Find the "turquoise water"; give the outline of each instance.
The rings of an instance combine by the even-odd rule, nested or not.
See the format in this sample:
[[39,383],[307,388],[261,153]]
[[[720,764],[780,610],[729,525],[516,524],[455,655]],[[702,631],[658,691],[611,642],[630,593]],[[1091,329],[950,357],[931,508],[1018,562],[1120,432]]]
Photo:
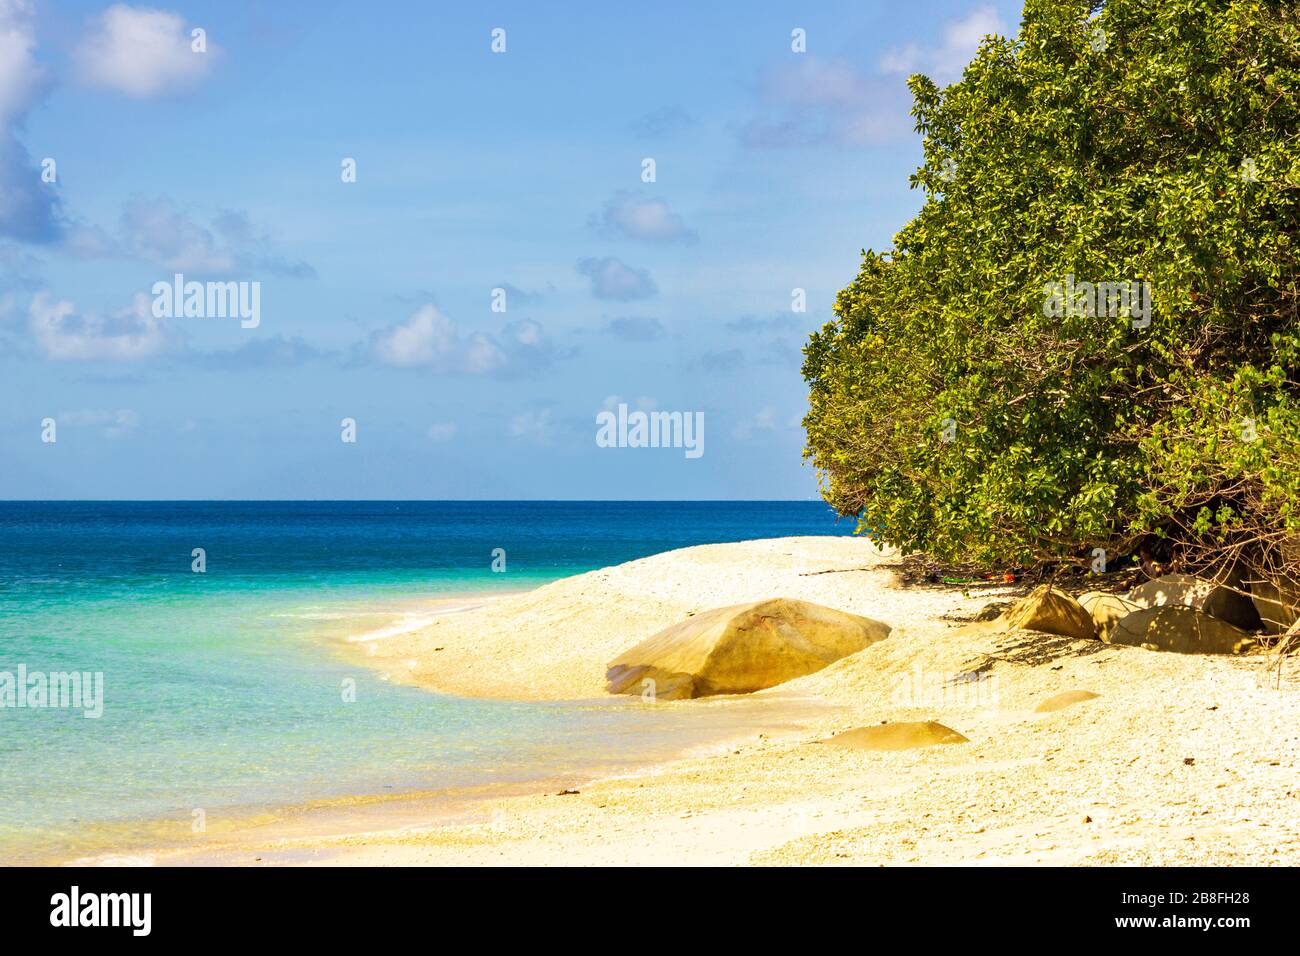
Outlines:
[[[849,533],[821,503],[438,503],[160,503],[0,502],[0,674],[76,671],[103,675],[102,717],[88,719],[81,708],[0,708],[0,857],[13,862],[76,849],[89,829],[110,825],[129,842],[133,821],[171,820],[186,833],[197,808],[211,821],[226,814],[329,797],[536,779],[577,766],[590,769],[623,765],[668,749],[693,730],[681,708],[646,708],[628,700],[544,704],[467,700],[393,685],[333,654],[320,637],[325,630],[366,632],[424,600],[516,589],[676,547],[781,535]],[[206,550],[206,573],[191,571],[193,548]],[[505,551],[505,572],[492,571],[494,549]]]

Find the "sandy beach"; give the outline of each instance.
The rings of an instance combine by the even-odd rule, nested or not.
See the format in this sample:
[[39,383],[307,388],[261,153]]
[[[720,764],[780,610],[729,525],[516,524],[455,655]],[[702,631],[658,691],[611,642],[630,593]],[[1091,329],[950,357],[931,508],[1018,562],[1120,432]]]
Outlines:
[[[139,854],[135,862],[368,865],[483,864],[1016,864],[1293,865],[1300,861],[1300,699],[1292,673],[1275,686],[1265,659],[1175,655],[970,623],[986,606],[1022,595],[1027,587],[904,585],[897,558],[881,554],[866,540],[809,537],[693,547],[585,574],[435,618],[428,626],[341,649],[396,679],[446,693],[537,700],[601,698],[605,664],[625,648],[692,611],[775,596],[799,598],[884,621],[896,628],[889,638],[804,678],[750,696],[749,700],[806,705],[795,725],[754,727],[727,742],[627,774],[596,780],[549,780],[503,790],[337,803],[282,822],[210,837],[191,847]],[[969,742],[893,752],[846,750],[823,743],[836,732],[888,722],[936,720],[967,737]],[[1098,695],[1052,712],[1035,711],[1045,699],[1077,689]],[[638,705],[698,709],[702,721],[723,701],[706,700]]]

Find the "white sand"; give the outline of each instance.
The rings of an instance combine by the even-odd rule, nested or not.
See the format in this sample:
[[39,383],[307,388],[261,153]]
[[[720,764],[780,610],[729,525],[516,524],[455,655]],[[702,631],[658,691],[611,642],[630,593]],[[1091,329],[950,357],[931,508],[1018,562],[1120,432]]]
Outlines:
[[[571,578],[374,641],[354,653],[397,678],[451,693],[531,699],[589,698],[602,695],[605,664],[621,651],[690,611],[776,596],[804,599],[886,621],[897,629],[891,637],[818,673],[756,696],[807,696],[839,705],[797,732],[746,740],[720,753],[672,762],[633,776],[584,784],[578,796],[556,796],[553,789],[480,798],[451,822],[433,813],[357,836],[355,826],[307,835],[259,832],[160,857],[160,862],[387,864],[936,864],[1295,864],[1300,862],[1300,694],[1293,679],[1277,690],[1263,682],[1265,660],[1173,655],[985,627],[962,627],[945,616],[969,617],[992,600],[1023,594],[1023,588],[984,589],[967,597],[957,589],[901,586],[889,560],[858,539],[790,538],[686,549]],[[888,721],[933,719],[957,730],[970,742],[892,753],[849,751],[817,744],[836,731]],[[1054,713],[1034,713],[1041,700],[1068,689],[1101,695]]]
[[939,615],[964,609],[968,613],[988,602],[987,594],[973,601],[952,590],[898,590],[895,558],[883,556],[865,539],[803,537],[685,548],[562,580],[525,593],[494,600],[473,612],[440,618],[428,627],[388,638],[367,649],[367,663],[384,669],[393,678],[443,692],[471,696],[540,700],[578,699],[604,696],[606,665],[624,650],[688,614],[716,607],[774,597],[800,598],[879,619],[897,627],[937,625]]

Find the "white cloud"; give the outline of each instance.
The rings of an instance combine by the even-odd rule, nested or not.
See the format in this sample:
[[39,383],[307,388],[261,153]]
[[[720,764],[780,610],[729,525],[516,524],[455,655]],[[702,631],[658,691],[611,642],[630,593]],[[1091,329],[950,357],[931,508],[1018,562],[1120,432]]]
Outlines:
[[176,270],[216,273],[228,273],[236,267],[236,258],[229,250],[221,247],[211,232],[195,222],[170,200],[163,197],[153,198],[134,197],[124,205],[122,217],[122,240],[129,253]]
[[648,271],[631,267],[614,257],[581,259],[577,264],[577,272],[590,278],[592,295],[600,299],[626,301],[650,297],[657,292],[657,287]]
[[144,260],[174,271],[219,275],[262,273],[293,278],[314,278],[317,272],[309,263],[284,257],[273,238],[255,228],[245,212],[226,209],[213,220],[210,228],[202,224],[167,196],[147,197],[134,195],[124,204],[117,233],[111,233],[97,226],[80,224],[68,229],[63,248],[71,254],[85,258],[131,257]]
[[77,58],[82,78],[92,85],[140,98],[179,91],[191,87],[209,72],[220,49],[209,41],[206,52],[194,52],[191,33],[180,15],[172,12],[116,4],[88,22],[86,32],[77,50]]
[[40,172],[25,147],[18,139],[18,132],[28,112],[47,88],[47,75],[35,59],[36,41],[34,9],[30,0],[0,0],[0,235],[31,242],[49,242],[59,237],[62,227],[59,202],[53,189],[41,181]]
[[422,306],[404,320],[372,334],[367,349],[370,358],[382,364],[402,368],[426,368],[441,372],[469,374],[523,374],[544,367],[557,357],[555,349],[539,323],[529,320],[516,321],[506,326],[498,335],[482,332],[463,334],[455,322],[430,303]]
[[415,367],[439,364],[452,358],[459,350],[458,332],[452,320],[432,305],[424,305],[403,322],[392,325],[373,336],[371,344],[372,355],[381,363],[398,367]]
[[0,125],[6,125],[26,112],[39,94],[44,84],[44,73],[35,61],[36,38],[34,23],[34,10],[30,0],[0,0]]
[[450,441],[455,438],[458,428],[456,424],[452,423],[434,423],[428,429],[426,433],[428,438],[435,443],[442,443]]
[[872,75],[850,60],[803,55],[766,70],[760,81],[758,115],[739,129],[742,142],[750,147],[771,148],[828,145],[847,149],[902,140],[913,133],[908,90],[898,78],[922,71],[942,85],[957,79],[986,34],[1006,32],[993,6],[984,6],[941,26],[938,45],[925,47],[914,43],[888,51],[881,59],[877,75]]
[[904,76],[922,72],[941,85],[957,80],[978,49],[980,43],[987,34],[1005,34],[1006,28],[993,6],[984,6],[973,11],[964,18],[949,21],[943,25],[940,44],[932,47],[923,47],[913,43],[887,52],[880,63],[881,72]]
[[696,233],[687,227],[683,219],[671,209],[664,199],[641,196],[626,190],[620,190],[605,205],[599,217],[593,216],[590,221],[591,226],[607,237],[623,237],[654,242],[693,241],[697,238]]
[[78,313],[72,302],[65,300],[55,301],[44,291],[34,297],[29,310],[29,328],[38,346],[46,357],[57,360],[133,360],[149,357],[163,350],[168,343],[168,336],[160,320],[153,317],[149,299],[142,293],[135,295],[132,306],[106,316]]
[[911,129],[906,88],[898,83],[867,75],[851,61],[804,55],[766,71],[760,81],[760,113],[740,130],[741,141],[754,148],[823,145],[852,148],[890,141],[905,136]]

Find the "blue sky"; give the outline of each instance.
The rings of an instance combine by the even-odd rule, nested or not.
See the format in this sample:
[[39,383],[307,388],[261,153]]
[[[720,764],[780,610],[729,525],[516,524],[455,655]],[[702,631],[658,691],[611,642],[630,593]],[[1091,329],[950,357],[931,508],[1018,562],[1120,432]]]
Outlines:
[[[855,272],[862,247],[885,248],[922,199],[906,182],[921,157],[904,80],[913,71],[951,82],[985,33],[1014,31],[1020,5],[1005,3],[434,3],[173,3],[163,7],[0,0],[0,498],[804,498],[816,495],[815,473],[802,463],[800,348]],[[689,460],[680,449],[598,448],[595,415],[616,406],[705,413],[704,455]],[[237,319],[153,316],[151,287],[180,271],[187,280],[260,283],[260,325],[243,329]],[[341,442],[341,419],[356,420],[356,443]],[[793,29],[806,30],[806,53],[790,49]],[[807,312],[792,311],[793,289],[806,289]],[[505,53],[491,52],[493,28],[505,29]],[[55,419],[57,442],[41,441],[45,418]],[[193,51],[193,29],[205,30],[206,52]],[[643,159],[655,160],[655,182],[643,182]],[[505,312],[493,311],[493,289],[505,289]],[[342,181],[347,158],[356,161],[356,182]]]

